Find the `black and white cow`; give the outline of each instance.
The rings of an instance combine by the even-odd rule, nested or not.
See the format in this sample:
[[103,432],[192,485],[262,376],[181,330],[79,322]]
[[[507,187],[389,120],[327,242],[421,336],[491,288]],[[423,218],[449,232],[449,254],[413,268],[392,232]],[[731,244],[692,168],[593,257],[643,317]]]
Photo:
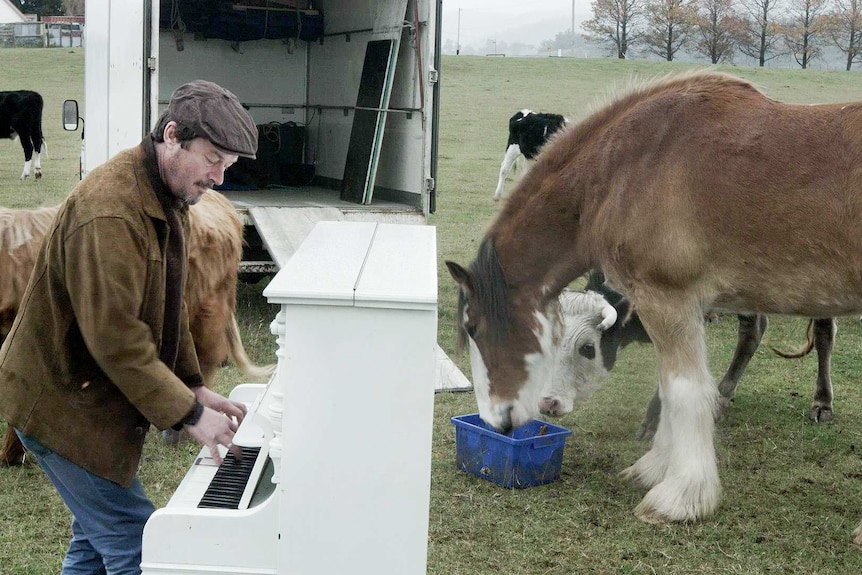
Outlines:
[[564,127],[568,120],[562,115],[547,113],[535,113],[525,108],[513,115],[509,121],[509,133],[507,147],[501,167],[498,184],[493,197],[495,201],[499,200],[503,195],[504,182],[518,159],[522,155],[529,160],[533,159],[550,136]]
[[[598,388],[615,364],[618,351],[627,345],[636,342],[649,343],[650,339],[636,312],[631,310],[628,300],[605,284],[603,273],[594,271],[590,275],[585,291],[565,291],[559,296],[564,329],[552,378],[545,389],[539,407],[543,415],[560,416],[572,411],[575,401],[583,401]],[[831,318],[813,319],[807,349],[795,354],[778,353],[786,357],[800,357],[815,348],[818,355],[818,373],[810,416],[816,422],[827,422],[833,419],[833,392],[830,373],[830,361],[835,333],[835,321]],[[730,364],[719,385],[721,411],[727,407],[734,396],[744,371],[759,345],[768,325],[765,315],[739,315],[738,341]],[[657,391],[647,408],[647,414],[638,431],[638,438],[651,438],[658,426],[661,402]],[[608,313],[607,305],[613,306],[616,315]],[[609,323],[607,318],[612,316],[616,319]]]
[[43,99],[39,93],[27,90],[0,91],[0,138],[14,139],[19,136],[24,153],[25,160],[21,180],[29,178],[32,160],[35,179],[40,179],[42,175],[40,156],[43,144],[42,123]]

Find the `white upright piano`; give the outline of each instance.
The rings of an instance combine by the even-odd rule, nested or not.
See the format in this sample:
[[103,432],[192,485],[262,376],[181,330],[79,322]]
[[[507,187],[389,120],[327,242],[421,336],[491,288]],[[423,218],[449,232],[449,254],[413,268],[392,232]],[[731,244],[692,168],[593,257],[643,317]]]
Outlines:
[[271,325],[277,341],[277,369],[269,384],[242,384],[230,396],[250,404],[249,412],[233,442],[244,447],[241,463],[230,456],[217,468],[204,448],[166,506],[153,514],[144,529],[142,570],[144,575],[264,575],[418,575],[426,573],[434,389],[436,370],[437,277],[435,228],[431,226],[338,221],[318,223],[265,290],[267,300],[282,307]]

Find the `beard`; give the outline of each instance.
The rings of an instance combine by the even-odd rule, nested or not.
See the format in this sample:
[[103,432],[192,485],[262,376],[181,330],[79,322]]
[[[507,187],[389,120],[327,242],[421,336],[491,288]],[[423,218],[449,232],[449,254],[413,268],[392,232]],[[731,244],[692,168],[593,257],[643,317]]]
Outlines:
[[[175,194],[178,199],[188,205],[193,205],[198,203],[205,192],[212,189],[215,184],[212,180],[206,180],[202,181],[196,181],[191,189],[184,188]],[[199,191],[200,187],[204,189],[204,193]]]

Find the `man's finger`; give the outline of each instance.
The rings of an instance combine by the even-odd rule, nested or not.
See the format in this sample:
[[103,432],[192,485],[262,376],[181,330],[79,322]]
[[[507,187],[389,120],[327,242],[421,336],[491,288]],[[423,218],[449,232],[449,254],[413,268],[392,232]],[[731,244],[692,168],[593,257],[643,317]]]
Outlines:
[[222,465],[223,459],[220,454],[217,444],[212,444],[207,446],[210,452],[212,458],[217,465]]
[[227,445],[230,452],[233,453],[236,462],[241,462],[243,457],[242,450],[241,446],[235,445],[231,443]]

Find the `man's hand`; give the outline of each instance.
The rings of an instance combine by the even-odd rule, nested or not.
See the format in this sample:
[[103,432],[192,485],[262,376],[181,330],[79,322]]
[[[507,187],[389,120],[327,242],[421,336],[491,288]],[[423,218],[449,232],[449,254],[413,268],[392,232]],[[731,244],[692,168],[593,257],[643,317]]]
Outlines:
[[242,403],[230,400],[203,386],[194,389],[197,400],[204,405],[204,411],[199,421],[193,426],[185,426],[191,437],[208,448],[213,459],[220,466],[222,462],[222,458],[218,450],[218,445],[224,445],[232,452],[237,460],[241,460],[242,455],[241,448],[232,444],[232,440],[239,426],[247,412],[246,406]]
[[245,404],[228,399],[202,385],[193,389],[198,401],[205,406],[222,413],[230,418],[235,420],[237,424],[241,423],[247,412],[247,408]]

